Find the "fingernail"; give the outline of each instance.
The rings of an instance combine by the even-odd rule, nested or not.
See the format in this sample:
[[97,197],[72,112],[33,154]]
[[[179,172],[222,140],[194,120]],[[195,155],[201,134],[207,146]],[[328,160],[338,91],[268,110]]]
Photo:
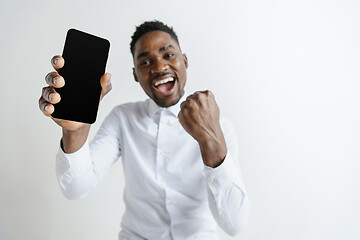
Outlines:
[[55,93],[50,93],[48,99],[49,97],[49,101],[51,101],[52,97],[54,94]]
[[48,106],[47,104],[44,108],[45,112],[46,111],[48,110]]
[[56,84],[56,82],[58,77],[54,77],[52,80],[52,82],[55,86]]
[[57,59],[58,58],[54,58],[53,61],[53,65],[56,65]]

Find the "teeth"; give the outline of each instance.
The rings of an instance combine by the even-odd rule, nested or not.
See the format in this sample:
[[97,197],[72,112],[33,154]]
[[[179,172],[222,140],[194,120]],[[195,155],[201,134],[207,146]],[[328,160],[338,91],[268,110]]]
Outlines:
[[156,82],[155,81],[155,85],[154,83],[155,87],[161,84],[168,83],[166,82],[174,81],[174,78],[172,77],[168,77],[168,78],[160,80]]

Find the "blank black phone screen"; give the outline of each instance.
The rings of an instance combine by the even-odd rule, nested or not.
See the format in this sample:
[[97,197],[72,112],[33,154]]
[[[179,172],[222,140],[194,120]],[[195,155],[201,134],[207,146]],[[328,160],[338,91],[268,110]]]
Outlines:
[[62,56],[65,61],[64,67],[58,70],[59,74],[65,79],[65,87],[54,89],[60,94],[61,98],[60,102],[54,105],[55,109],[52,115],[55,118],[63,119],[87,123],[91,124],[95,122],[97,114],[101,91],[100,78],[105,72],[106,65],[110,46],[110,42],[107,40],[75,29],[68,29]]

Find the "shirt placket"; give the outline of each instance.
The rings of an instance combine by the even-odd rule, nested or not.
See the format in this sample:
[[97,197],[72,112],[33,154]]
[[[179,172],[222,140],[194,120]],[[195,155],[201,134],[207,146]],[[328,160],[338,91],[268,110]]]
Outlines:
[[171,122],[169,113],[164,110],[160,112],[158,132],[157,147],[156,172],[156,176],[157,180],[160,185],[164,190],[164,197],[165,197],[164,201],[165,207],[170,218],[170,230],[172,238],[176,240],[176,234],[179,230],[179,226],[171,223],[176,221],[174,221],[175,213],[174,209],[175,205],[175,197],[171,194],[171,190],[168,185],[169,183],[169,179],[167,179],[167,183],[164,179],[163,174],[166,169],[166,161],[170,161],[171,154],[169,151],[169,147],[167,147],[169,143],[169,129]]

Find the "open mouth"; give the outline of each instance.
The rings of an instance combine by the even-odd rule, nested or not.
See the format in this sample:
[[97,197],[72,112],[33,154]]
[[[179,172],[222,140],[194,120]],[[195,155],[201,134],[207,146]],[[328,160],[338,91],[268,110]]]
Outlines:
[[164,79],[160,79],[156,81],[155,82],[153,85],[157,92],[163,95],[167,95],[171,94],[174,88],[175,84],[175,78],[173,77],[168,77]]

